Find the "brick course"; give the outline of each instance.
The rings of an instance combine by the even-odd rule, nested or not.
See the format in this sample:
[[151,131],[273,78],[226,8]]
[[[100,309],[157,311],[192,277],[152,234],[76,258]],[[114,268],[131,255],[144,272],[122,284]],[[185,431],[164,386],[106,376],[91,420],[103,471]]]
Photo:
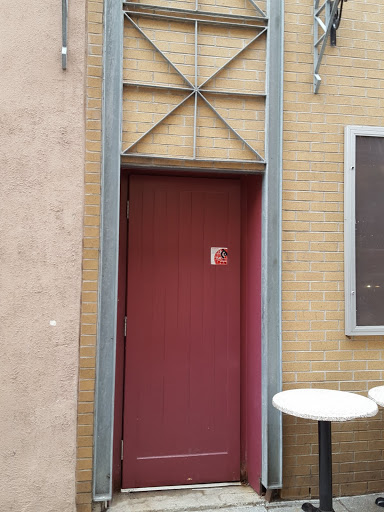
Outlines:
[[88,2],[88,46],[87,69],[86,136],[85,175],[85,198],[83,240],[83,278],[81,304],[81,327],[79,357],[80,364],[79,379],[77,457],[77,474],[76,499],[78,512],[90,512],[92,499],[92,459],[95,373],[98,269],[99,247],[100,201],[101,124],[102,64],[102,22],[103,0]]

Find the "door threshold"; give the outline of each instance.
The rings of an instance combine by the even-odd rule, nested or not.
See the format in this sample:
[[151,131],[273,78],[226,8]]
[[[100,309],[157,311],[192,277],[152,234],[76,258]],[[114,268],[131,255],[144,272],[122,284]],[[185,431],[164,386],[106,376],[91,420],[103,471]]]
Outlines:
[[187,485],[167,486],[151,487],[135,488],[121,489],[121,493],[145,492],[150,491],[155,491],[178,490],[195,490],[207,488],[214,488],[234,486],[238,486],[242,485],[241,482],[221,482],[219,483],[195,484]]

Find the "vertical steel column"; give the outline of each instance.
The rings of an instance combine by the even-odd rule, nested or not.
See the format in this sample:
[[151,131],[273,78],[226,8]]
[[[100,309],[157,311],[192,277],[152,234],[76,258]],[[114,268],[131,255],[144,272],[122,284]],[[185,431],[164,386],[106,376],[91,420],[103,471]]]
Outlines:
[[123,26],[123,17],[120,3],[113,0],[105,0],[104,6],[103,75],[102,120],[101,204],[100,249],[97,342],[96,381],[95,400],[93,476],[93,501],[103,501],[110,500],[112,496],[112,467],[115,367],[118,267],[119,219],[121,128]]
[[282,374],[281,363],[282,359],[281,334],[281,228],[282,206],[282,135],[283,113],[283,48],[284,26],[284,0],[268,0],[267,5],[268,9],[267,60],[266,64],[267,76],[266,129],[266,156],[267,166],[263,181],[262,258],[262,423],[262,484],[269,489],[282,487],[282,424],[281,413],[272,407],[272,396],[282,389]]

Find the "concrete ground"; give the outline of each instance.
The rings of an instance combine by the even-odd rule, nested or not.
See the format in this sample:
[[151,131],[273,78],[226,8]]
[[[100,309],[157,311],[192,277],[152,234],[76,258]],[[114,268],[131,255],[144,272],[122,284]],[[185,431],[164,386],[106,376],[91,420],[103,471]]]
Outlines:
[[[291,501],[275,501],[268,503],[248,486],[230,486],[228,487],[207,488],[192,490],[173,490],[126,493],[122,493],[115,497],[109,509],[112,512],[196,512],[200,511],[211,512],[299,512],[303,503],[309,500]],[[382,509],[375,504],[375,498],[381,494],[339,498],[334,498],[333,503],[334,512],[378,512]],[[319,500],[310,500],[315,506],[319,506]]]

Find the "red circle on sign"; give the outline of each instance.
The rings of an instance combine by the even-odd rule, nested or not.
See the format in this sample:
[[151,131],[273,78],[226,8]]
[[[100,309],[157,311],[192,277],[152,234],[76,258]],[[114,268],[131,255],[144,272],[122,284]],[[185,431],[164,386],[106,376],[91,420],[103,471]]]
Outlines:
[[217,250],[214,256],[214,259],[215,265],[227,265],[227,253],[224,249],[221,249]]

